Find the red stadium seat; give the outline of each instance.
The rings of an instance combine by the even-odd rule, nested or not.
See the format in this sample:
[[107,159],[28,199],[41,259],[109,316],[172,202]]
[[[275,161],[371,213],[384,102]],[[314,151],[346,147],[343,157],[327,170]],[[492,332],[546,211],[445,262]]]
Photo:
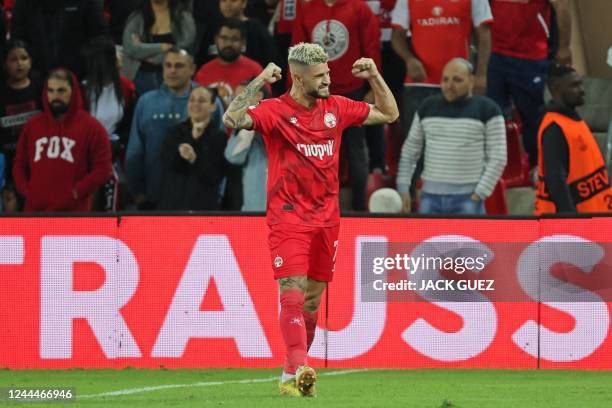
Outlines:
[[368,177],[366,193],[366,203],[368,203],[371,195],[375,191],[381,188],[395,188],[393,180],[390,176],[380,173],[371,173]]
[[387,173],[395,178],[398,168],[398,162],[402,147],[402,143],[400,143],[401,137],[401,129],[400,122],[397,121],[389,125],[386,125],[384,129],[385,139],[385,143],[387,147],[386,152]]
[[506,188],[504,180],[500,179],[495,188],[493,192],[485,201],[485,209],[487,214],[492,215],[506,215],[509,213],[507,204],[506,193]]
[[524,152],[521,141],[521,126],[520,122],[512,120],[506,120],[507,147],[507,164],[502,177],[507,188],[531,186],[531,181],[529,175],[530,166],[529,165],[528,155]]

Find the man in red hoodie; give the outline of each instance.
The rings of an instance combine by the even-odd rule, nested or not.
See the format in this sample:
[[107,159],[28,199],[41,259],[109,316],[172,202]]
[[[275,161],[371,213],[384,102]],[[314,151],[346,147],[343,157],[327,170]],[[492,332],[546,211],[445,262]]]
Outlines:
[[111,149],[108,135],[102,125],[82,108],[82,101],[77,80],[73,73],[65,69],[59,68],[50,73],[43,91],[43,113],[34,116],[25,124],[19,139],[13,169],[16,187],[25,198],[25,211],[90,211],[92,194],[102,186],[112,175]]
[[[331,92],[356,100],[372,101],[370,92],[366,96],[367,86],[364,80],[345,73],[351,71],[354,62],[361,57],[372,58],[376,65],[380,67],[381,55],[380,30],[378,19],[364,1],[342,0],[311,0],[302,4],[293,26],[291,43],[310,42],[321,45],[329,57],[329,67],[331,71]],[[357,211],[366,211],[366,188],[368,173],[368,165],[365,138],[365,129],[358,127],[352,127],[345,130],[342,137],[343,152],[347,153],[349,172],[349,182],[352,193],[352,210]]]

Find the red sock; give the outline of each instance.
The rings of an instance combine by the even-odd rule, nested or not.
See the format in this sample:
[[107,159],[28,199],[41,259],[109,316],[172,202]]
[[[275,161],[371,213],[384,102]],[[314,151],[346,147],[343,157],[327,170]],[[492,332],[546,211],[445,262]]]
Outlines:
[[303,315],[304,320],[306,329],[307,341],[307,351],[309,350],[313,342],[316,331],[318,315],[318,311],[313,312],[309,312],[304,310]]
[[297,367],[306,364],[306,329],[302,313],[304,302],[304,293],[297,289],[288,289],[283,292],[280,297],[281,312],[279,318],[280,327],[287,351],[287,356],[285,361],[284,372],[290,374],[295,374]]

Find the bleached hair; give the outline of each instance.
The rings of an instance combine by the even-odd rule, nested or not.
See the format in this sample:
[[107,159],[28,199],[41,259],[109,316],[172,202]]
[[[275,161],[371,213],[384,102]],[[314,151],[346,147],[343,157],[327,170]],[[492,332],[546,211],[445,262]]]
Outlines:
[[301,42],[289,48],[288,53],[288,62],[291,63],[303,65],[314,65],[328,62],[328,56],[324,50],[320,45],[312,43],[305,43]]

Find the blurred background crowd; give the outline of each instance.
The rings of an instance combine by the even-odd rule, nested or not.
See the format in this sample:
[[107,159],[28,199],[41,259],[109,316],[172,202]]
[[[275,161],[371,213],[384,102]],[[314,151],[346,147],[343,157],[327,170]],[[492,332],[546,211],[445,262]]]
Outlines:
[[0,24],[2,75],[0,82],[0,182],[2,211],[266,211],[267,156],[262,136],[253,131],[225,129],[220,119],[231,100],[271,61],[283,68],[284,80],[261,90],[259,99],[281,95],[291,87],[286,60],[288,46],[302,41],[320,43],[329,55],[333,93],[372,102],[372,95],[365,82],[350,75],[350,66],[360,56],[374,59],[400,105],[401,119],[392,125],[351,128],[343,133],[339,178],[343,210],[437,214],[531,214],[547,212],[612,212],[608,173],[611,147],[612,68],[605,63],[612,32],[596,19],[611,15],[608,1],[533,0],[3,0]]

